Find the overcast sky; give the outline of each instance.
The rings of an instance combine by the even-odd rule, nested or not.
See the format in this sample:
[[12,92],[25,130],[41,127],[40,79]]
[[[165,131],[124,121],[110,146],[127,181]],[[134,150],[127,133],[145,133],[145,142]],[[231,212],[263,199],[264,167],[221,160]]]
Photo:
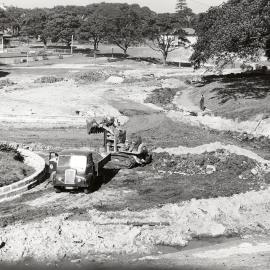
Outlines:
[[[93,3],[105,2],[120,3],[137,3],[141,6],[146,6],[150,7],[153,11],[160,12],[174,12],[176,4],[176,0],[107,0],[109,1],[103,0],[43,0],[45,1],[39,0],[0,0],[0,1],[6,5],[13,5],[19,7],[31,8],[38,7],[52,7],[56,5],[85,5]],[[219,5],[227,0],[187,0],[188,6],[196,13],[201,12],[207,10],[211,6]]]

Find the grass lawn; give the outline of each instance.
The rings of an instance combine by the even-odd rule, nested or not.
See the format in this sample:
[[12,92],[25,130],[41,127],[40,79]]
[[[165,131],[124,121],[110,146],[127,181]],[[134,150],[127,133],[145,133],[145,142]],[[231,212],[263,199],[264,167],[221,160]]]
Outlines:
[[254,118],[259,114],[270,114],[270,74],[269,72],[265,74],[240,74],[217,76],[208,76],[204,77],[205,81],[205,85],[202,87],[195,87],[191,97],[194,103],[198,105],[202,93],[204,94],[206,107],[213,111],[217,115],[228,118],[243,120],[246,120]]
[[0,187],[8,185],[23,179],[28,176],[34,173],[34,169],[26,165],[22,162],[18,161],[14,159],[15,153],[11,151],[12,152],[1,152],[0,150]]

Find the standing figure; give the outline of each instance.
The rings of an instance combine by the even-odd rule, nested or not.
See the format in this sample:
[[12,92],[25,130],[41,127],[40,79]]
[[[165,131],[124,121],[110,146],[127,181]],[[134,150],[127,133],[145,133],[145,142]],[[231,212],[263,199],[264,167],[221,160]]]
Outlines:
[[204,104],[204,96],[202,93],[200,101],[200,108],[203,112],[206,108]]

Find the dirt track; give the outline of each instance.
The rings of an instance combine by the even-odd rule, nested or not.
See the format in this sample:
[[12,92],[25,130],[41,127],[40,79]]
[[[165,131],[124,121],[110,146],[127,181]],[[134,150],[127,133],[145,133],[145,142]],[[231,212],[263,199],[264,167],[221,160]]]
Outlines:
[[[166,253],[175,249],[160,249],[159,246],[184,246],[194,237],[214,236],[231,234],[244,236],[253,233],[268,233],[269,229],[268,214],[269,201],[267,191],[250,193],[251,203],[247,199],[249,195],[241,195],[230,198],[191,201],[185,202],[193,197],[199,199],[220,196],[228,196],[251,190],[267,189],[269,183],[265,175],[260,178],[250,174],[246,181],[239,181],[239,174],[250,170],[256,165],[251,159],[237,159],[237,156],[226,156],[231,162],[230,166],[213,174],[188,176],[170,173],[174,170],[182,173],[184,168],[171,167],[165,162],[172,159],[166,154],[156,155],[154,163],[143,168],[125,169],[123,159],[115,160],[107,166],[107,179],[99,190],[89,195],[68,192],[56,194],[46,181],[17,199],[0,204],[0,220],[2,240],[6,244],[1,253],[4,261],[22,261],[30,257],[43,261],[44,263],[70,261],[77,259],[86,263],[94,259],[98,262],[117,262],[126,263],[132,259],[161,252]],[[98,149],[102,140],[99,136],[88,137],[84,125],[84,118],[77,122],[72,119],[67,125],[57,122],[57,118],[50,124],[46,124],[46,113],[53,115],[62,115],[67,119],[73,117],[79,103],[81,111],[98,111],[105,114],[116,112],[130,118],[124,125],[129,135],[140,134],[151,149],[183,146],[193,147],[218,141],[227,144],[234,144],[251,150],[265,157],[270,154],[259,145],[254,146],[244,142],[240,142],[226,133],[189,125],[188,123],[174,122],[159,108],[142,103],[143,99],[155,88],[149,85],[159,86],[163,83],[158,77],[144,87],[140,83],[116,85],[98,82],[89,86],[79,86],[78,90],[75,84],[70,82],[52,86],[33,88],[30,83],[27,88],[3,94],[2,104],[9,101],[10,114],[14,115],[28,112],[30,118],[38,115],[43,121],[28,126],[27,122],[3,124],[0,134],[5,141],[13,141],[29,145],[46,159],[50,149],[56,149],[92,146]],[[27,100],[32,97],[32,101],[17,109],[17,103],[21,104],[21,99]],[[50,106],[38,106],[45,96]],[[145,68],[138,65],[136,72],[140,74]],[[173,157],[177,165],[183,157]],[[203,157],[208,166],[209,160],[210,156]],[[172,69],[168,73],[176,74],[178,70]],[[73,102],[71,107],[65,108],[68,102]],[[64,94],[66,100],[58,103]],[[68,88],[72,95],[65,94]],[[85,233],[94,231],[85,238]],[[120,63],[116,70],[123,68]],[[194,160],[192,155],[185,158]],[[201,165],[191,169],[196,171]],[[249,165],[243,167],[243,161]],[[256,214],[258,219],[251,219]],[[42,96],[36,93],[41,90]],[[34,114],[31,117],[30,108]]]

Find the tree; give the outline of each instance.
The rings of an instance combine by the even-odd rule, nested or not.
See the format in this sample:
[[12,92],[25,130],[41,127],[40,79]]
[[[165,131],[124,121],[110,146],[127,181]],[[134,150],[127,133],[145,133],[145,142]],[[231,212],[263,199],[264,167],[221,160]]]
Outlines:
[[81,21],[79,17],[78,17],[76,13],[65,10],[61,12],[63,13],[55,13],[53,12],[48,18],[46,25],[44,32],[45,31],[46,35],[50,38],[52,42],[56,42],[60,41],[63,42],[69,47],[71,46],[72,36],[75,36],[77,30],[80,26],[81,25]]
[[8,29],[10,27],[11,23],[11,19],[7,11],[3,9],[0,8],[0,31],[4,31]]
[[106,26],[107,30],[106,39],[116,45],[123,50],[125,56],[127,55],[127,51],[129,47],[143,41],[143,30],[145,27],[147,19],[151,17],[153,13],[150,9],[145,7],[141,8],[138,4],[131,5],[125,4],[121,4],[101,3],[97,9],[97,13],[107,18]]
[[48,10],[35,8],[36,9],[32,9],[28,14],[27,13],[23,21],[21,30],[21,34],[25,35],[29,37],[40,38],[46,48],[48,37],[48,33],[46,30],[46,25],[48,21]]
[[159,14],[150,22],[146,31],[146,35],[150,41],[148,45],[154,50],[162,53],[163,60],[163,64],[166,65],[168,54],[178,48],[178,46],[182,46],[186,45],[189,41],[185,38],[186,34],[184,30],[182,30],[182,26],[175,14],[163,13],[165,14]]
[[259,54],[260,50],[264,50],[269,57],[270,21],[270,2],[267,0],[231,0],[219,7],[211,8],[207,12],[200,15],[197,23],[196,30],[198,36],[198,40],[194,48],[195,49],[191,58],[196,68],[210,59],[214,59],[217,64],[225,64],[237,58],[256,58]]
[[11,6],[6,8],[6,11],[10,19],[9,27],[10,31],[10,35],[11,33],[13,36],[17,36],[21,33],[20,32],[25,15],[27,10],[25,9]]
[[186,1],[182,2],[180,0],[177,4],[176,10],[177,16],[179,20],[183,27],[193,27],[193,24],[196,19],[196,14],[193,13],[192,9],[191,9],[187,6]]
[[183,11],[187,8],[187,5],[186,0],[177,0],[176,7],[176,12]]
[[96,12],[94,13],[89,15],[85,18],[78,31],[79,38],[83,40],[87,40],[88,41],[93,40],[94,48],[94,55],[98,49],[99,43],[106,37],[107,31],[107,21],[105,17],[100,14]]

